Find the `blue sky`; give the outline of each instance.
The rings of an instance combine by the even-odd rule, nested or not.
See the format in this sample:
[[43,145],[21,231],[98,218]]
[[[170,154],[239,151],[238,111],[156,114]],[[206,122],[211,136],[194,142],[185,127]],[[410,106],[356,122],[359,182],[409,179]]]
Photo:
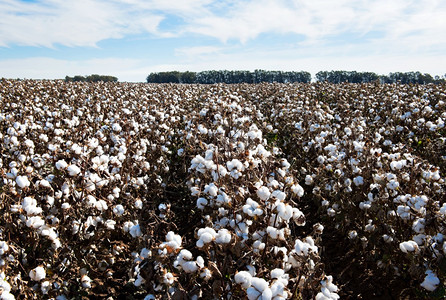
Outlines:
[[143,81],[150,72],[172,70],[187,71],[198,71],[215,69],[248,70],[255,69],[309,71],[312,75],[321,70],[346,70],[369,71],[385,74],[394,71],[419,71],[442,76],[446,73],[446,1],[442,0],[228,0],[221,1],[203,0],[0,0],[0,77],[13,78],[62,78],[75,75],[101,74],[117,76],[120,81]]

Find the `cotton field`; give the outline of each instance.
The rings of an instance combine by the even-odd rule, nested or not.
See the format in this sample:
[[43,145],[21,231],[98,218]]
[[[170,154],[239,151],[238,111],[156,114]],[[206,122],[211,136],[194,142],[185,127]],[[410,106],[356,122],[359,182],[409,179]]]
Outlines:
[[445,297],[446,269],[446,127],[446,89],[445,85],[345,84],[169,85],[16,80],[1,79],[0,84],[0,212],[0,299],[69,299],[73,298],[146,299],[320,299],[397,297],[440,298]]

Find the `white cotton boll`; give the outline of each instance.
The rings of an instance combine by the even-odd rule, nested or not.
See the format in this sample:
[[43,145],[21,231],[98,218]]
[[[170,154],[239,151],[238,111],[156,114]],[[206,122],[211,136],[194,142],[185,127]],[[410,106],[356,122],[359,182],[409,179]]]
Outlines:
[[2,241],[0,241],[0,256],[4,255],[9,249],[9,247],[7,243],[8,242]]
[[27,176],[17,176],[15,182],[16,180],[17,185],[21,188],[29,187],[30,185],[30,181],[29,181]]
[[220,229],[217,234],[216,241],[216,243],[223,244],[225,244],[230,243],[231,239],[231,235],[229,231],[226,229]]
[[42,210],[40,207],[37,207],[37,201],[33,198],[29,197],[25,197],[22,202],[22,209],[26,211],[28,215],[32,215],[39,214],[43,211]]
[[356,186],[362,185],[364,184],[364,180],[362,176],[358,176],[354,178],[353,181]]
[[28,218],[26,222],[26,226],[28,227],[35,228],[39,228],[45,224],[44,220],[39,216],[35,216]]
[[270,198],[271,194],[267,186],[261,186],[257,191],[256,193],[259,198],[264,201],[268,200]]
[[308,185],[312,185],[314,181],[313,177],[310,175],[306,175],[305,180],[305,184]]
[[91,281],[90,277],[87,277],[89,276],[85,274],[83,275],[82,275],[81,279],[82,287],[85,289],[90,289],[91,287]]
[[440,281],[436,274],[431,271],[432,270],[428,270],[425,272],[426,276],[424,280],[420,285],[424,288],[429,291],[434,291],[440,283]]
[[96,209],[97,209],[102,212],[102,211],[106,211],[108,208],[107,202],[106,201],[101,199],[102,200],[98,200],[95,204]]
[[192,273],[197,271],[199,267],[195,261],[188,261],[186,262],[185,262],[181,265],[183,270],[187,273]]
[[174,283],[175,279],[174,275],[172,273],[168,272],[165,275],[164,273],[163,279],[163,283],[167,285],[172,285]]
[[143,202],[139,199],[137,199],[134,204],[134,207],[138,209],[142,209],[143,207]]
[[[287,204],[280,203],[277,207],[279,218],[280,216],[283,220],[287,221],[293,217],[293,207]],[[279,209],[280,207],[280,211]]]
[[120,132],[122,129],[122,127],[117,123],[113,123],[112,126],[112,130],[116,132]]
[[60,160],[56,162],[56,167],[58,170],[62,170],[67,168],[68,166],[67,162],[64,160]]
[[261,292],[260,292],[254,288],[253,287],[249,287],[247,290],[247,296],[248,300],[259,300],[261,295]]
[[402,252],[406,253],[411,252],[418,251],[419,248],[416,242],[414,241],[407,241],[400,243],[399,246]]
[[135,238],[138,237],[142,236],[142,232],[141,231],[140,226],[141,225],[137,224],[129,228],[129,232],[131,236]]
[[283,192],[279,190],[275,190],[274,192],[273,190],[272,196],[278,200],[280,201],[284,201],[286,197],[286,194]]
[[278,239],[279,235],[279,230],[274,227],[270,226],[268,226],[267,229],[267,234],[273,239]]
[[105,225],[107,229],[112,230],[114,230],[115,229],[116,221],[110,219],[108,220],[103,224]]
[[116,205],[113,209],[113,213],[117,215],[117,216],[121,216],[123,215],[125,211],[124,207],[120,204]]
[[51,285],[49,281],[45,281],[41,283],[41,290],[43,294],[48,294],[49,291],[51,287]]
[[281,277],[285,274],[285,271],[282,269],[276,268],[271,271],[271,278],[276,279],[277,279]]
[[425,225],[425,219],[423,218],[418,218],[413,222],[412,229],[417,233],[424,233]]
[[210,232],[207,232],[203,233],[200,237],[201,241],[202,239],[205,244],[208,243],[212,242],[213,238],[212,234],[208,233]]
[[67,169],[68,172],[70,176],[74,176],[78,175],[81,171],[81,169],[76,165],[70,165]]
[[302,197],[304,194],[304,189],[299,184],[295,184],[291,186],[291,191],[296,195],[299,197]]
[[43,179],[39,181],[38,184],[39,186],[47,188],[51,188],[51,186],[49,182],[45,179]]
[[265,279],[256,277],[253,277],[251,281],[251,284],[256,290],[261,292],[261,293],[268,288],[268,283]]
[[200,277],[204,279],[203,280],[207,281],[212,278],[212,274],[210,270],[208,268],[204,268],[200,274]]
[[213,197],[217,196],[218,192],[218,187],[213,183],[210,184],[205,186],[204,193],[206,193]]
[[273,295],[272,290],[268,287],[264,290],[263,291],[261,297],[262,300],[271,300]]
[[44,268],[40,266],[33,269],[29,272],[29,277],[34,281],[40,281],[46,277],[46,272]]
[[208,203],[207,199],[203,198],[199,198],[198,197],[197,202],[196,204],[198,209],[203,210],[204,208]]
[[392,190],[396,190],[399,186],[399,182],[395,180],[390,180],[387,184],[387,188]]

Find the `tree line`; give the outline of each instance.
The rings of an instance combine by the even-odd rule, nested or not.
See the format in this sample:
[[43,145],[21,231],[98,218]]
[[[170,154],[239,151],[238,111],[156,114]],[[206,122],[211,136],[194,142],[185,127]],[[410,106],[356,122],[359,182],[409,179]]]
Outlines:
[[[225,83],[229,84],[240,83],[251,83],[272,82],[287,83],[298,82],[307,83],[311,82],[311,73],[304,71],[296,72],[256,70],[253,72],[247,71],[209,70],[211,71],[193,72],[188,71],[184,72],[175,71],[159,72],[150,73],[145,80],[149,83],[189,83],[204,84]],[[427,73],[415,72],[395,72],[388,75],[379,75],[373,72],[341,71],[321,71],[316,74],[316,80],[320,82],[341,83],[347,82],[350,83],[368,83],[372,82],[389,83],[416,84],[442,83],[446,83],[446,73],[443,77],[437,76],[434,77]]]
[[119,78],[112,76],[108,75],[104,75],[92,74],[93,75],[83,76],[77,75],[72,77],[66,76],[65,79],[66,82],[101,82],[99,81],[106,82],[117,82]]
[[146,79],[148,83],[191,83],[204,84],[225,83],[229,84],[244,83],[278,82],[283,83],[299,82],[306,83],[311,82],[311,73],[303,71],[298,72],[292,71],[275,71],[255,70],[254,72],[248,71],[209,70],[211,71],[193,72],[188,71],[184,72],[174,71],[150,73]]
[[382,83],[394,83],[399,82],[403,84],[419,84],[440,83],[444,83],[446,78],[446,74],[441,78],[438,76],[433,77],[427,73],[422,74],[421,72],[399,72],[389,73],[389,75],[379,75],[375,73],[371,72],[342,71],[321,71],[316,74],[316,79],[321,82],[325,81],[333,83],[340,83],[344,82],[355,83],[366,83],[371,82],[378,81]]

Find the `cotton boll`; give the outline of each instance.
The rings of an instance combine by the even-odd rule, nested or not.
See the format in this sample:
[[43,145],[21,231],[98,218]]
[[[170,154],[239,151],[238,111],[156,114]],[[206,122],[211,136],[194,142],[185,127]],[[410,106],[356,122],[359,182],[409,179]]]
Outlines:
[[167,285],[171,285],[173,284],[175,280],[175,276],[172,273],[168,272],[165,275],[164,273],[163,279],[163,283]]
[[17,176],[15,182],[16,180],[17,185],[21,188],[29,187],[30,185],[30,183],[27,176]]
[[120,204],[116,205],[113,209],[113,213],[117,215],[117,216],[121,216],[123,215],[125,211],[124,207]]
[[424,288],[429,291],[434,291],[440,283],[440,281],[436,274],[431,271],[432,270],[428,270],[425,272],[426,276],[424,280],[420,285]]
[[9,246],[8,246],[7,242],[3,241],[0,241],[0,256],[2,256],[9,250]]
[[76,165],[71,165],[69,166],[68,166],[67,170],[70,176],[74,176],[78,175],[81,171],[81,169]]
[[44,268],[40,266],[35,268],[29,272],[29,276],[31,279],[32,280],[36,281],[40,281],[46,277],[46,272]]
[[42,294],[48,294],[49,291],[51,287],[51,283],[49,281],[45,281],[41,283],[41,288]]
[[220,229],[217,234],[215,242],[221,244],[226,244],[230,242],[231,240],[231,236],[230,232],[226,229]]
[[270,191],[269,191],[268,187],[262,186],[256,191],[257,195],[261,200],[265,201],[269,199],[271,195]]
[[140,209],[142,209],[143,206],[143,202],[139,199],[137,199],[134,204],[135,208]]
[[304,194],[304,189],[298,184],[296,184],[291,186],[291,190],[293,193],[299,197],[302,197]]
[[129,232],[131,236],[135,238],[138,237],[142,236],[142,232],[141,231],[140,226],[141,225],[138,224],[134,225],[129,228]]
[[58,170],[62,170],[67,168],[68,166],[68,164],[64,161],[66,160],[60,160],[56,162],[56,167]]
[[196,204],[198,209],[203,210],[208,203],[207,199],[203,198],[198,198],[197,200],[197,204]]
[[354,178],[353,181],[356,186],[363,185],[364,183],[363,177],[362,176],[358,176]]
[[416,242],[414,241],[407,241],[400,243],[399,246],[402,252],[406,253],[411,252],[417,252],[419,248]]

